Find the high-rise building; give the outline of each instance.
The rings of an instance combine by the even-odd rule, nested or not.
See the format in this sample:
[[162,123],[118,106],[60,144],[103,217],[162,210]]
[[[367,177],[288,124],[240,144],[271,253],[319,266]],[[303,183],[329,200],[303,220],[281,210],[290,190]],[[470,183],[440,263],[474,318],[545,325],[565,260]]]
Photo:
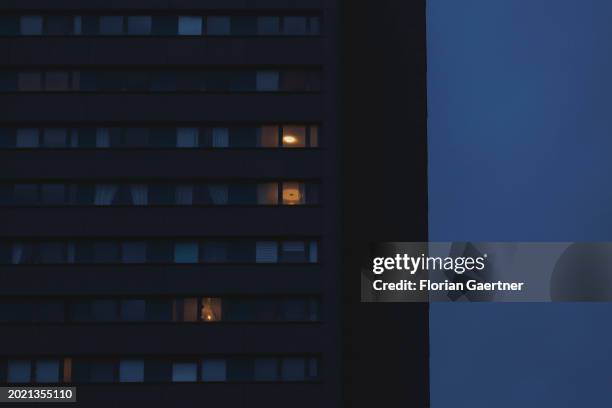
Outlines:
[[[372,134],[367,142],[356,121],[351,126],[354,135],[341,135],[342,106],[364,113],[353,101],[342,104],[341,48],[342,28],[339,0],[57,0],[53,1],[21,0],[0,4],[0,384],[76,386],[81,407],[182,407],[193,406],[248,407],[340,407],[351,387],[365,385],[373,359],[351,374],[358,362],[347,363],[346,347],[363,345],[370,336],[353,334],[344,341],[343,330],[357,322],[357,299],[342,300],[352,286],[343,272],[343,234],[352,233],[345,214],[361,217],[366,213],[342,210],[343,181],[353,177],[342,166],[344,153],[356,160],[379,142],[388,143],[391,134]],[[365,54],[363,67],[344,67],[353,87],[376,63]],[[370,131],[383,112],[381,100],[371,100],[373,116],[354,119]],[[424,110],[418,110],[411,123],[422,154]],[[410,344],[423,346],[422,321]],[[357,177],[384,173],[361,165]],[[424,89],[416,88],[416,106],[424,109]],[[382,145],[392,150],[410,142]],[[388,186],[400,176],[394,175],[381,185]],[[413,203],[415,218],[424,209]],[[348,59],[357,61],[355,44]],[[387,131],[402,118],[381,127]],[[421,223],[414,234],[423,238]],[[357,198],[353,188],[346,197]],[[372,178],[363,183],[373,189]]]

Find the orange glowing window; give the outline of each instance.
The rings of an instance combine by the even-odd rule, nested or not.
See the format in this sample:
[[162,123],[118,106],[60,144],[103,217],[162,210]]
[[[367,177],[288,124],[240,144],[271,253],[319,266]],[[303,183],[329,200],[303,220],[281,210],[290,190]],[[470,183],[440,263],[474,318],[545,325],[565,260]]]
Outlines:
[[283,204],[287,205],[291,205],[302,204],[305,202],[304,198],[304,187],[302,183],[296,182],[284,182],[282,188]]
[[306,128],[303,126],[283,126],[282,139],[282,143],[283,147],[295,148],[304,147],[306,146]]
[[202,304],[200,316],[202,321],[207,322],[211,322],[220,321],[222,318],[222,304],[220,298],[202,298]]

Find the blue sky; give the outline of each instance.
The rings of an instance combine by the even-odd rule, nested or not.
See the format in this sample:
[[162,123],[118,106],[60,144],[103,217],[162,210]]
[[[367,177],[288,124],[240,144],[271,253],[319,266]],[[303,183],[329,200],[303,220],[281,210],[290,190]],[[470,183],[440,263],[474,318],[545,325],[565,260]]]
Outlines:
[[[612,0],[428,0],[429,186],[431,240],[520,241],[587,241],[612,239]],[[431,307],[432,404],[434,408],[458,407],[612,407],[612,304],[438,304]]]

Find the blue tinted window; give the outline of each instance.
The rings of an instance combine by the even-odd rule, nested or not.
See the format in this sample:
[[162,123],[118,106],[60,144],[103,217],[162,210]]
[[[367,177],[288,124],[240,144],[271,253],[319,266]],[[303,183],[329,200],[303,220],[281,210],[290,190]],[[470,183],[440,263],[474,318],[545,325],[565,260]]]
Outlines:
[[128,35],[147,35],[151,34],[152,28],[152,18],[149,16],[127,16],[128,26]]
[[60,365],[58,360],[40,360],[36,362],[36,376],[35,380],[39,383],[55,383],[59,382],[59,369]]
[[101,16],[99,19],[99,33],[102,35],[119,35],[123,34],[123,16]]
[[287,381],[301,381],[305,379],[305,362],[303,358],[282,358],[281,373],[282,380]]
[[144,382],[144,360],[121,360],[119,368],[119,382]]
[[173,363],[172,372],[172,382],[195,382],[197,379],[197,364],[194,362],[184,362],[182,363]]
[[175,248],[174,263],[198,263],[198,244],[195,242],[185,242],[183,243],[176,243]]
[[22,16],[20,20],[20,33],[23,35],[42,35],[43,20],[41,16]]
[[201,375],[202,381],[209,382],[227,381],[227,372],[226,363],[225,359],[203,359],[201,366]]
[[180,16],[178,20],[178,35],[202,35],[202,17],[196,16]]
[[27,383],[31,381],[31,362],[28,360],[9,360],[8,364],[7,383]]
[[122,300],[120,303],[120,314],[121,320],[126,321],[144,321],[145,319],[146,308],[144,300]]
[[280,32],[280,18],[275,16],[261,16],[263,17],[258,17],[257,22],[257,30],[258,34],[263,35],[278,35]]

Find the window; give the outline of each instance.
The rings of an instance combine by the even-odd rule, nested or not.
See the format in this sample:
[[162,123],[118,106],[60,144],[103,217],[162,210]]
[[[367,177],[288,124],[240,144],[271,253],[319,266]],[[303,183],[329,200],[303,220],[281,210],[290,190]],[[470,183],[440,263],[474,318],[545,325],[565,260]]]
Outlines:
[[201,309],[200,318],[202,321],[207,322],[222,321],[222,300],[219,298],[201,298],[202,305]]
[[173,321],[179,321],[194,322],[198,320],[198,298],[187,298],[185,299],[175,299],[173,303]]
[[207,34],[212,35],[230,35],[230,17],[224,16],[211,16],[207,18]]
[[119,366],[119,382],[144,382],[144,360],[131,360],[121,360]]
[[257,33],[260,35],[276,35],[280,34],[280,17],[273,16],[265,17],[267,16],[257,17]]
[[109,383],[115,381],[116,376],[114,375],[115,369],[113,362],[109,361],[92,361],[89,367],[89,380],[94,383]]
[[122,321],[144,321],[145,317],[146,305],[144,300],[122,300],[120,303],[120,317]]
[[278,243],[275,241],[258,241],[256,244],[256,263],[274,263],[278,262]]
[[307,33],[306,24],[306,17],[299,17],[289,16],[284,18],[284,30],[285,34],[292,35],[304,35]]
[[43,136],[43,146],[47,148],[65,148],[67,145],[67,129],[55,128],[48,128],[44,129]]
[[109,243],[101,242],[99,243],[94,243],[93,247],[94,249],[94,261],[97,263],[119,263],[119,246],[117,243],[107,242]]
[[172,366],[172,382],[193,382],[197,381],[197,363],[193,362],[175,362]]
[[12,16],[8,16],[0,16],[0,35],[5,36],[11,36],[19,34],[19,18]]
[[294,148],[302,148],[306,146],[306,127],[302,126],[283,126],[282,137],[282,141],[283,147]]
[[151,16],[127,16],[128,28],[128,35],[150,35],[152,28],[152,20]]
[[177,128],[177,141],[176,146],[180,148],[194,148],[198,146],[198,128]]
[[282,185],[282,196],[284,205],[296,205],[305,203],[305,199],[304,184],[297,182],[284,182]]
[[123,16],[101,16],[99,19],[99,31],[101,35],[119,35],[123,34]]
[[225,359],[203,359],[201,366],[201,377],[202,381],[209,382],[219,382],[227,380],[226,363]]
[[42,33],[43,21],[42,16],[22,16],[20,20],[20,31],[21,35],[41,35]]
[[196,16],[180,16],[178,20],[178,35],[202,35],[202,17]]
[[42,74],[39,72],[29,72],[20,72],[18,76],[18,86],[19,90],[27,92],[32,91],[42,91]]
[[259,184],[257,188],[257,204],[262,205],[274,205],[278,204],[278,183],[266,183],[264,184]]
[[46,33],[50,35],[69,35],[74,33],[73,17],[67,16],[46,16]]
[[145,263],[147,259],[146,258],[146,242],[126,242],[122,244],[122,263]]
[[281,368],[281,376],[283,381],[303,381],[305,378],[305,362],[303,358],[283,358]]
[[256,78],[256,91],[279,91],[279,75],[278,71],[257,71]]
[[278,366],[279,366],[277,358],[256,358],[254,361],[254,381],[278,381]]
[[175,246],[174,263],[198,263],[198,244],[195,242],[183,242],[181,243],[176,243]]
[[59,371],[60,365],[58,360],[37,360],[36,363],[36,374],[35,379],[37,383],[55,383],[59,382]]
[[111,300],[96,300],[92,301],[91,308],[91,313],[93,321],[115,321],[117,316],[117,306],[115,301]]
[[281,258],[283,262],[294,263],[306,262],[306,252],[305,243],[302,241],[283,241],[281,245]]
[[28,360],[9,360],[8,362],[7,383],[27,383],[31,381],[31,362]]

